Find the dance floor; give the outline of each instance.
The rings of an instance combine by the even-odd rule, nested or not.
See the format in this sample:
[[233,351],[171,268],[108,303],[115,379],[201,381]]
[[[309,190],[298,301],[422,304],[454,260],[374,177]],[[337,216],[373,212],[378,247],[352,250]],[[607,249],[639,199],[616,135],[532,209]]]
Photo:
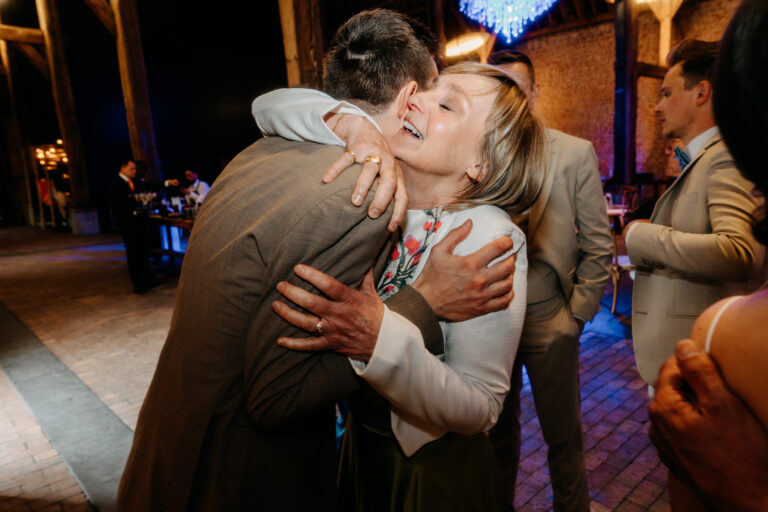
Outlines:
[[[102,512],[114,509],[114,496],[136,419],[171,319],[178,269],[157,268],[167,276],[147,295],[134,295],[128,279],[124,253],[119,237],[107,235],[89,237],[55,234],[30,228],[0,228],[0,404],[0,511],[91,511],[93,502]],[[629,281],[621,282],[617,315],[610,315],[610,288],[597,319],[588,325],[581,340],[581,381],[582,413],[593,511],[667,511],[666,472],[648,439],[647,390],[634,368],[629,326]],[[523,399],[523,457],[519,476],[517,509],[521,511],[551,510],[551,498],[545,448],[527,384]]]

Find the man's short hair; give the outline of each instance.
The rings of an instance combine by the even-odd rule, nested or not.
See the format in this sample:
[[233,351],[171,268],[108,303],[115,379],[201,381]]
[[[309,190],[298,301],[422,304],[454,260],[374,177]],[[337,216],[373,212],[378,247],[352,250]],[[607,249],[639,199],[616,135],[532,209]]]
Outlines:
[[670,68],[679,63],[682,65],[682,75],[684,79],[686,89],[691,89],[702,81],[707,81],[713,84],[715,71],[715,65],[719,49],[719,41],[710,42],[686,38],[673,48],[667,56],[667,63]]
[[531,87],[535,86],[535,75],[533,63],[527,55],[521,52],[512,50],[502,50],[492,54],[488,59],[488,63],[492,65],[499,66],[506,64],[523,63],[526,67],[530,77]]
[[338,99],[354,101],[370,113],[379,113],[392,103],[403,86],[410,81],[416,81],[420,88],[427,88],[434,75],[434,63],[433,56],[438,46],[435,38],[423,24],[400,13],[383,8],[359,12],[341,26],[334,37],[324,61],[323,85],[325,92]]

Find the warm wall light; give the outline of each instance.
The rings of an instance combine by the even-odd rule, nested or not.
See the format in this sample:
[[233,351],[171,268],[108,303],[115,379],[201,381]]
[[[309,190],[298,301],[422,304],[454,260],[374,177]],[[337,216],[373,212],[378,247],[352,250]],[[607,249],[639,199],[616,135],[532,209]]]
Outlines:
[[473,32],[461,35],[447,42],[445,46],[445,57],[449,59],[454,59],[475,54],[479,55],[481,63],[486,63],[495,42],[495,35],[482,31],[477,32]]

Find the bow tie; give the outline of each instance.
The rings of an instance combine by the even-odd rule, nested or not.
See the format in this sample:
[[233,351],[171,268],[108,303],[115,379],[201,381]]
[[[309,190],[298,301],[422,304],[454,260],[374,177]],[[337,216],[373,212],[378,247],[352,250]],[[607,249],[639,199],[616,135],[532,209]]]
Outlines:
[[674,148],[674,156],[678,161],[680,165],[681,170],[685,169],[688,164],[689,164],[691,159],[689,155],[683,150],[679,146]]

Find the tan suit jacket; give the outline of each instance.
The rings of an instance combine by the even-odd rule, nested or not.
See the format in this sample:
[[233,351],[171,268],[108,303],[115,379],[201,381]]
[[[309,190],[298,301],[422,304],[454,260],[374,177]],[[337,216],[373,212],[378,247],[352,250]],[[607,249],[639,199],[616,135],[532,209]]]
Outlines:
[[549,144],[548,166],[549,172],[541,193],[530,214],[527,231],[529,252],[528,306],[562,293],[572,314],[586,321],[591,320],[600,308],[600,303],[609,275],[612,243],[596,155],[590,142],[552,129],[547,129]]
[[674,346],[680,339],[688,337],[695,318],[710,305],[724,297],[736,293],[746,293],[757,286],[765,249],[754,238],[751,232],[759,202],[751,195],[753,185],[740,174],[720,135],[709,140],[657,202],[649,223],[637,224],[628,235],[627,248],[630,261],[638,267],[633,292],[632,319],[634,350],[639,373],[648,384],[654,384],[661,366],[674,352]]
[[[379,270],[388,255],[387,213],[375,221],[366,216],[368,202],[358,209],[349,202],[357,172],[348,172],[328,186],[320,184],[321,173],[342,153],[342,148],[287,141],[276,137],[260,140],[239,154],[225,169],[208,194],[193,229],[183,265],[171,327],[138,421],[133,446],[119,490],[118,506],[121,511],[244,510],[333,510],[336,464],[333,404],[357,388],[358,382],[346,358],[332,353],[306,353],[284,350],[275,343],[279,336],[307,336],[276,317],[269,305],[280,296],[274,287],[281,279],[309,288],[292,273],[296,263],[308,263],[349,285],[358,286],[367,270],[378,260]],[[422,327],[442,340],[438,322],[417,294],[407,287],[401,309],[391,300],[386,304],[411,319],[424,319]]]

